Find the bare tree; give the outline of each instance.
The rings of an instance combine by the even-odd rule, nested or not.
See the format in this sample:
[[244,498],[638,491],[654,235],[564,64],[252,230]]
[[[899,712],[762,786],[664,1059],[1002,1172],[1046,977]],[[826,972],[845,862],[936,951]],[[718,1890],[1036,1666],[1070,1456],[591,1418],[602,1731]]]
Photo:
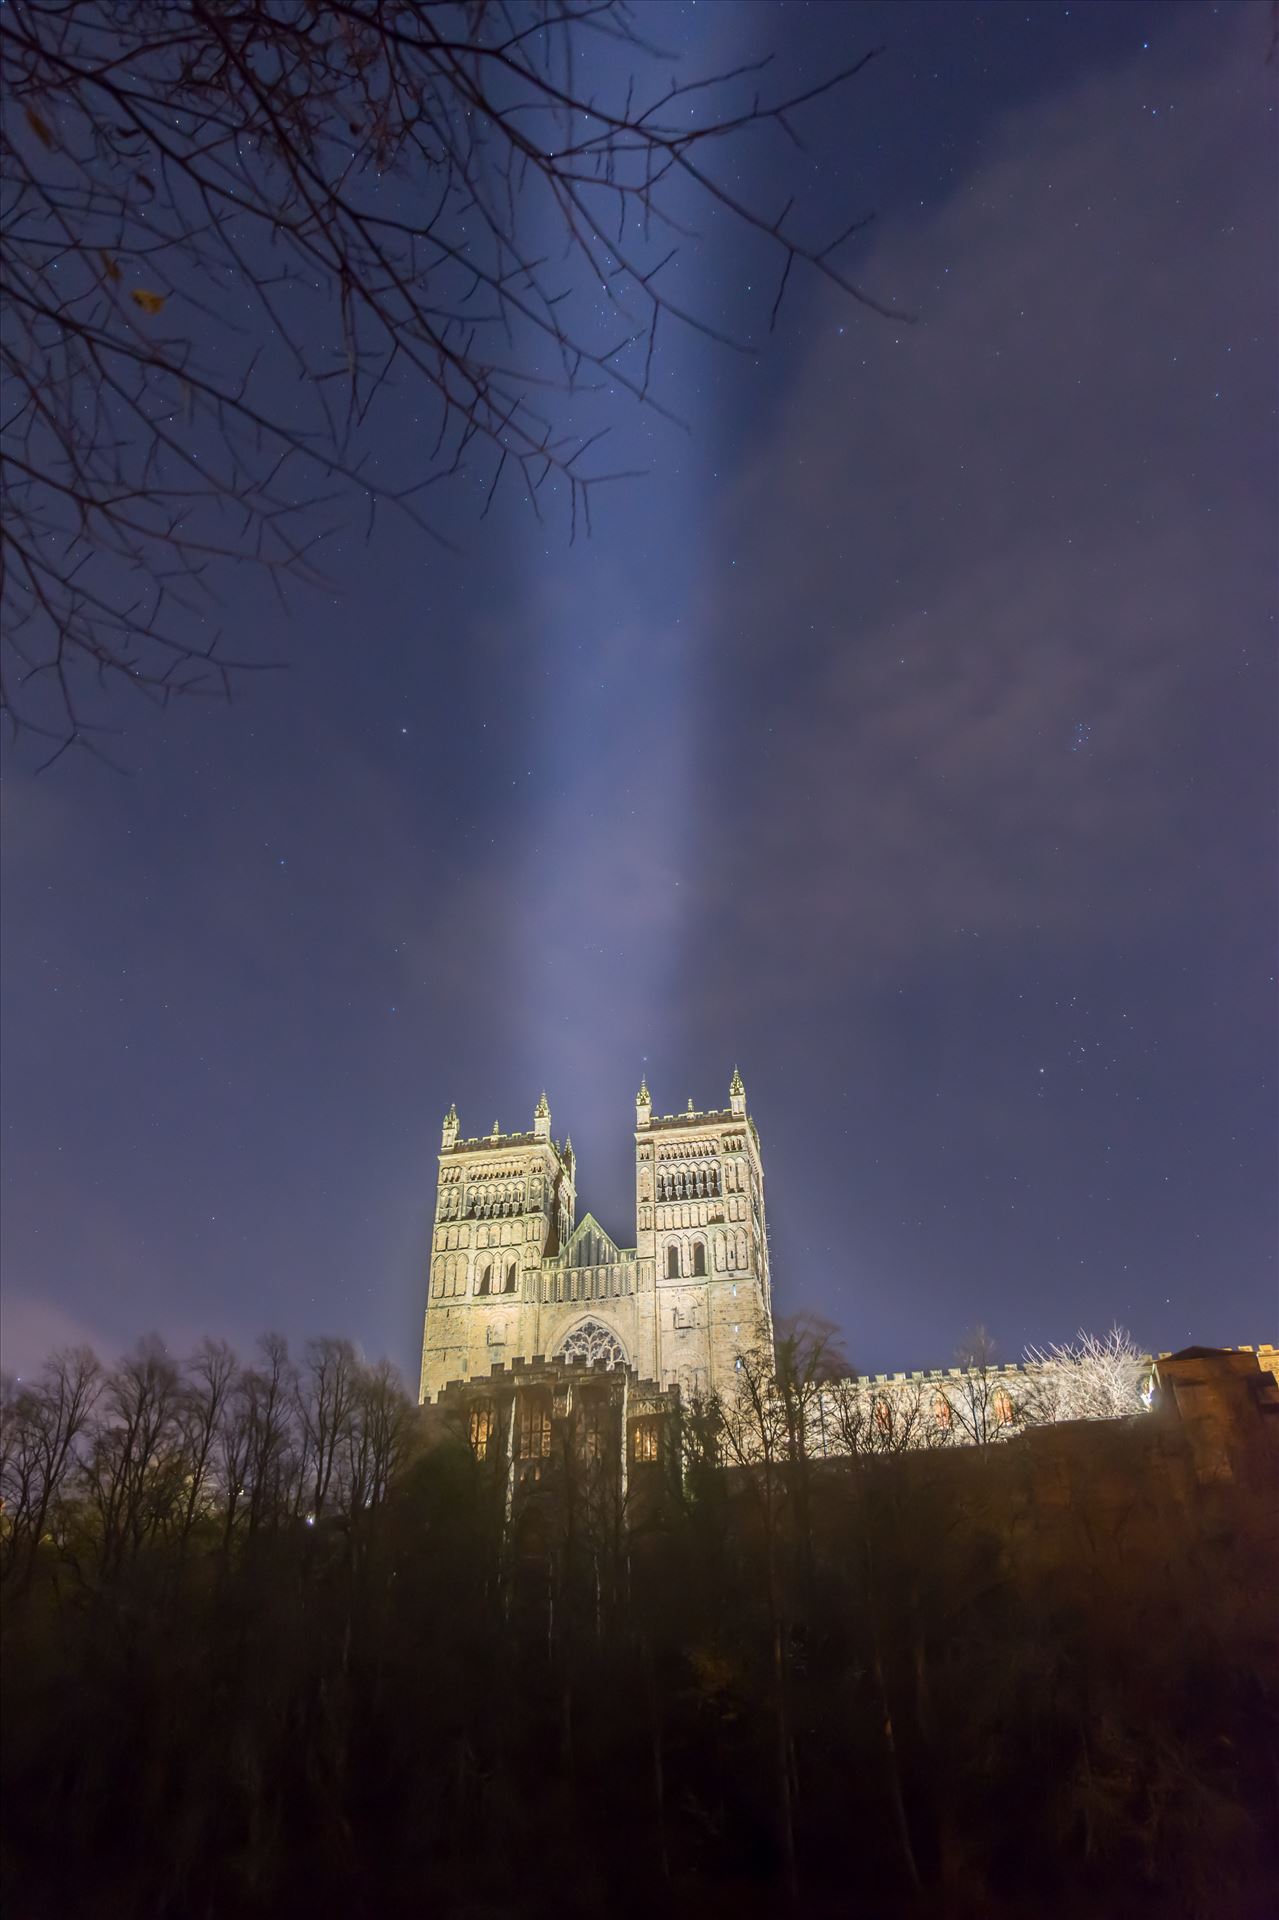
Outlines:
[[351,1516],[376,1509],[384,1503],[394,1476],[405,1459],[414,1430],[413,1409],[396,1369],[387,1360],[359,1367],[355,1379],[350,1417],[347,1426],[347,1457],[344,1476]]
[[951,1371],[942,1387],[955,1436],[982,1449],[1009,1436],[1019,1423],[1019,1408],[1011,1386],[1005,1378],[994,1337],[979,1323],[962,1338],[954,1354],[959,1372]]
[[241,1375],[233,1417],[238,1430],[229,1441],[235,1460],[242,1462],[246,1527],[251,1538],[264,1528],[277,1527],[297,1504],[297,1491],[301,1482],[301,1465],[294,1437],[293,1420],[296,1401],[296,1375],[284,1336],[270,1332],[259,1340],[260,1366]]
[[1149,1358],[1141,1353],[1127,1331],[1115,1324],[1103,1338],[1080,1330],[1074,1341],[1027,1349],[1027,1384],[1021,1412],[1028,1425],[1084,1419],[1117,1419],[1139,1414],[1149,1409]]
[[[0,15],[7,98],[2,122],[3,486],[4,701],[15,723],[47,736],[53,753],[95,740],[103,709],[85,691],[122,686],[162,703],[179,693],[226,693],[237,667],[216,632],[219,581],[229,563],[251,560],[269,581],[316,577],[315,546],[356,501],[367,519],[392,504],[429,533],[428,488],[462,476],[490,502],[508,472],[534,507],[546,485],[566,493],[574,531],[596,485],[619,476],[547,402],[603,388],[651,403],[654,342],[670,323],[718,331],[676,295],[669,269],[699,213],[714,210],[770,246],[778,268],[772,322],[796,261],[883,313],[840,265],[842,245],[864,222],[810,240],[792,206],[765,210],[742,197],[724,149],[763,126],[793,139],[800,110],[862,70],[871,53],[790,98],[762,99],[755,67],[676,82],[621,0],[123,0],[9,0]],[[398,420],[419,420],[401,473],[379,471],[366,431],[394,382]]]
[[829,1453],[853,1458],[889,1456],[945,1445],[954,1435],[954,1423],[950,1401],[939,1381],[920,1378],[877,1382],[837,1379],[823,1389],[823,1431]]
[[[736,1355],[734,1390],[719,1402],[719,1423],[724,1461],[739,1470],[755,1497],[763,1539],[775,1735],[775,1785],[788,1892],[794,1899],[798,1886],[794,1812],[795,1797],[786,1632],[781,1565],[781,1529],[786,1487],[785,1469],[794,1445],[794,1401],[801,1390],[792,1384],[789,1394],[780,1381],[767,1326],[761,1321],[751,1342]],[[799,1362],[800,1343],[794,1339],[791,1364]]]
[[360,1365],[352,1342],[343,1339],[321,1338],[307,1342],[305,1362],[297,1384],[297,1400],[313,1517],[317,1519],[322,1515],[332,1487],[335,1468],[348,1447],[357,1399]]
[[179,1370],[157,1338],[145,1339],[107,1375],[95,1412],[84,1473],[87,1501],[96,1521],[99,1566],[104,1575],[113,1574],[174,1519],[185,1477],[185,1457],[180,1444],[179,1411],[181,1392]]
[[185,1496],[179,1535],[184,1547],[200,1515],[217,1504],[218,1496],[228,1504],[233,1496],[230,1487],[217,1485],[218,1460],[225,1459],[225,1440],[239,1369],[235,1354],[226,1343],[206,1338],[186,1367],[179,1400],[178,1419],[185,1457]]
[[6,1573],[17,1570],[24,1585],[30,1580],[45,1529],[61,1495],[79,1465],[77,1446],[92,1416],[103,1382],[98,1360],[88,1348],[80,1348],[54,1354],[39,1377],[32,1383],[8,1383],[0,1416],[0,1491],[8,1524],[3,1536],[3,1565]]

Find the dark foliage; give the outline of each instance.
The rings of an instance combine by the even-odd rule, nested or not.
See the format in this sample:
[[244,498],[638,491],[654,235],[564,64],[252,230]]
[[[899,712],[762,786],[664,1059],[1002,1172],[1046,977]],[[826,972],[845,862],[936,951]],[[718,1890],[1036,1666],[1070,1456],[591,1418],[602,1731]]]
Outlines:
[[713,1416],[688,1419],[688,1472],[657,1473],[640,1526],[561,1472],[527,1524],[507,1527],[505,1478],[457,1435],[426,1433],[392,1382],[339,1342],[315,1342],[300,1367],[272,1340],[249,1370],[213,1346],[182,1368],[148,1345],[108,1376],[76,1355],[9,1395],[4,1419],[5,1910],[23,1916],[570,1915],[647,1910],[764,1915],[795,1896],[842,1913],[1079,1917],[1141,1912],[1261,1920],[1275,1873],[1276,1677],[1271,1640],[1277,1564],[1271,1505],[1246,1485],[1198,1487],[1171,1435],[1150,1421],[1097,1423],[984,1451],[974,1448],[715,1467]]

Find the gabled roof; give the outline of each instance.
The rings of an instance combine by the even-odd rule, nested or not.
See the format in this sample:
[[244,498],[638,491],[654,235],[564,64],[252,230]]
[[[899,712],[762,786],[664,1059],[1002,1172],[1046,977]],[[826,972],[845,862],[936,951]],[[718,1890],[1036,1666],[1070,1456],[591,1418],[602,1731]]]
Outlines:
[[605,1244],[606,1251],[605,1259],[595,1264],[608,1264],[610,1257],[615,1258],[620,1250],[615,1240],[600,1224],[589,1210],[582,1217],[563,1246],[566,1253],[571,1250],[590,1233]]

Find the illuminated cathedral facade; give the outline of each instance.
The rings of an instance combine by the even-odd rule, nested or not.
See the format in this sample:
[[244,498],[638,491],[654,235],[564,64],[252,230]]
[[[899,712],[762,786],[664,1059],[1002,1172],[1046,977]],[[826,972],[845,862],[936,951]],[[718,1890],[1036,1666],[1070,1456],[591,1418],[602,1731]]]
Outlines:
[[726,1108],[655,1116],[646,1083],[635,1102],[635,1244],[619,1247],[588,1211],[578,1219],[573,1147],[554,1140],[546,1095],[539,1100],[530,1132],[463,1138],[455,1107],[444,1120],[423,1341],[420,1399],[429,1403],[451,1382],[488,1378],[496,1365],[562,1361],[623,1367],[659,1388],[678,1387],[685,1398],[725,1391],[742,1347],[772,1338],[771,1295],[761,1150],[740,1074],[734,1070]]

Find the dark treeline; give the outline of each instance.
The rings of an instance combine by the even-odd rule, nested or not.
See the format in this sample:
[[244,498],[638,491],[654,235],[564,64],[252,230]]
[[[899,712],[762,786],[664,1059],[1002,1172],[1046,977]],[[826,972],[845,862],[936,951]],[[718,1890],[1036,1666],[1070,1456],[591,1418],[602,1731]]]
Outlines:
[[1272,1911],[1276,1824],[1275,1538],[1272,1505],[1248,1483],[1197,1486],[1171,1426],[1149,1418],[1048,1430],[1002,1445],[900,1451],[875,1423],[841,1461],[808,1458],[794,1375],[752,1380],[739,1409],[695,1409],[667,1433],[661,1460],[621,1475],[617,1449],[559,1419],[536,1485],[516,1500],[501,1449],[479,1459],[461,1428],[423,1420],[386,1367],[368,1368],[345,1342],[313,1342],[296,1365],[279,1339],[265,1339],[252,1367],[213,1343],[179,1366],[154,1342],[109,1371],[79,1352],[6,1389],[3,1426],[4,1898],[17,1916],[580,1915],[644,1909],[758,1915],[820,1900],[842,1915],[1257,1917]]

